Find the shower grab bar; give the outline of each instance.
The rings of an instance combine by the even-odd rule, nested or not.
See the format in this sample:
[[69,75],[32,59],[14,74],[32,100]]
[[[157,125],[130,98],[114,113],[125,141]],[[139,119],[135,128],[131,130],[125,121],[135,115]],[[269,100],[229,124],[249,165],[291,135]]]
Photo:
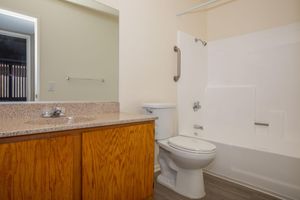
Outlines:
[[255,122],[254,125],[259,126],[264,126],[268,127],[270,125],[267,123]]
[[174,81],[176,82],[180,79],[181,73],[181,52],[180,48],[179,48],[176,46],[174,46],[174,50],[177,54],[177,74],[178,75],[174,76]]

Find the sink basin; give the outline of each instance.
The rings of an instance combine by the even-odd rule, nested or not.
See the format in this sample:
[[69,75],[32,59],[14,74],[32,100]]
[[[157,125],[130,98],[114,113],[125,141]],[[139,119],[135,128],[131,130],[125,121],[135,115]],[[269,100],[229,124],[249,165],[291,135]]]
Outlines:
[[75,116],[77,117],[67,117],[49,118],[39,118],[34,120],[30,120],[25,122],[26,124],[37,125],[60,125],[67,124],[82,123],[94,120],[96,119],[91,117]]

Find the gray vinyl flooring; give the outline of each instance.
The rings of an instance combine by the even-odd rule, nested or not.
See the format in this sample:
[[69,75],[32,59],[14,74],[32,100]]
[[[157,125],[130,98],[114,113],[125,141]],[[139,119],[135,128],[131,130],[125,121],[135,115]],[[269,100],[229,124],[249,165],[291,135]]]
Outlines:
[[[265,194],[248,188],[213,176],[204,173],[204,180],[205,184],[206,196],[200,200],[278,200],[280,199]],[[190,200],[190,199],[182,196],[163,186],[155,181],[154,197],[153,200]],[[155,176],[155,180],[158,175],[160,174],[156,172]]]

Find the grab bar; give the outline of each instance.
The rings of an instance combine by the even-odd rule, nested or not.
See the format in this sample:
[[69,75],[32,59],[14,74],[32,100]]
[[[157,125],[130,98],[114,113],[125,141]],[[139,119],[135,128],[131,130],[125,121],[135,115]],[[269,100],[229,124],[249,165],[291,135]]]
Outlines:
[[181,52],[180,48],[179,48],[176,46],[174,46],[174,51],[177,52],[177,74],[178,75],[174,76],[174,81],[176,82],[180,79],[181,73]]
[[255,122],[254,125],[259,126],[269,126],[269,124],[267,123]]

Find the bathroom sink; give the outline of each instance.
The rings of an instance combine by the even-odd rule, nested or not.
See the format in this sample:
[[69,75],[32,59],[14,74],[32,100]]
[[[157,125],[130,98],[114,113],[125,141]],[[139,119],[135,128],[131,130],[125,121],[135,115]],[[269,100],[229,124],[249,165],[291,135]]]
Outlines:
[[25,122],[26,124],[37,125],[59,125],[68,124],[81,123],[88,122],[96,119],[92,117],[75,116],[77,117],[66,117],[48,118],[39,118],[34,120],[30,120]]

